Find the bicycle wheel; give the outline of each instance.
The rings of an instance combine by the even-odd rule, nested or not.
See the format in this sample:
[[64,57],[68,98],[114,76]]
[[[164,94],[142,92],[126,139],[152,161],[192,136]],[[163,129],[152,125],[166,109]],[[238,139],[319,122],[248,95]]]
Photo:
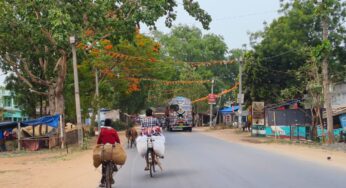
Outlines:
[[153,168],[153,172],[156,172],[155,168],[156,162],[156,156],[155,152],[152,152],[152,162]]
[[152,156],[153,152],[152,150],[148,150],[147,155],[147,157],[149,165],[149,169],[150,177],[153,177],[153,172],[154,168],[153,165],[154,167],[153,160],[153,154]]
[[111,188],[112,184],[112,179],[113,167],[111,163],[112,162],[108,162],[106,166],[106,188]]

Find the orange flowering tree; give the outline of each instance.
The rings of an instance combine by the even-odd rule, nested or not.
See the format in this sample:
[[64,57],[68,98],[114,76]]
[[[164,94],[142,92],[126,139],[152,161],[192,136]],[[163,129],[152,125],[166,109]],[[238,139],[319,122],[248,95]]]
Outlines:
[[[171,61],[163,60],[160,50],[160,44],[141,34],[137,30],[134,34],[133,40],[122,39],[117,43],[107,39],[102,39],[97,41],[87,42],[96,35],[94,31],[86,30],[84,41],[78,44],[78,48],[84,52],[87,58],[79,67],[80,72],[82,78],[86,78],[85,81],[88,80],[85,88],[81,87],[81,91],[84,89],[90,95],[84,96],[86,102],[94,101],[94,105],[98,101],[102,107],[117,108],[133,112],[146,105],[146,99],[149,92],[153,85],[152,81],[144,80],[142,78],[150,78],[170,80],[175,75],[174,63]],[[100,95],[99,98],[94,97],[95,92],[90,92],[90,88],[96,88],[91,86],[95,86],[95,72],[98,71]]]

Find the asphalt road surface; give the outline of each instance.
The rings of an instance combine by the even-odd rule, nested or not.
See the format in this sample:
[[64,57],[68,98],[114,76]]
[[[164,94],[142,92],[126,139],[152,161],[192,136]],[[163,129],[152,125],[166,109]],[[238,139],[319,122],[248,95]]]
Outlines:
[[112,187],[121,188],[297,188],[301,187],[308,188],[346,188],[346,171],[340,169],[321,166],[311,162],[302,161],[278,154],[273,153],[223,141],[195,132],[166,132],[166,151],[165,158],[161,160],[164,170],[156,172],[153,178],[150,177],[148,171],[144,171],[145,164],[145,160],[139,156],[135,148],[127,149],[128,154],[128,158],[126,163],[115,176],[116,184]]

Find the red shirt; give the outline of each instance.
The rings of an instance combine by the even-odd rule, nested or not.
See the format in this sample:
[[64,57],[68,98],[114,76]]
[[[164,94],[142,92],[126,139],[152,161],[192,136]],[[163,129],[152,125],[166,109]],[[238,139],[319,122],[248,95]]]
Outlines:
[[116,142],[116,143],[120,143],[120,140],[118,134],[116,130],[110,127],[102,127],[100,133],[99,138],[98,136],[97,144],[104,144],[108,143],[113,144]]

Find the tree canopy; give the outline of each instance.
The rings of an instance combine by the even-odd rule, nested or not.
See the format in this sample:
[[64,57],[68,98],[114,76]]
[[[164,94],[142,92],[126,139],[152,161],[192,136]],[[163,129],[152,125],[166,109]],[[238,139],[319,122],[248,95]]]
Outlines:
[[[251,99],[248,101],[256,100],[260,100],[268,102],[275,102],[279,100],[297,97],[302,97],[306,92],[305,86],[300,78],[295,74],[298,70],[307,64],[311,57],[312,52],[322,44],[322,33],[320,17],[315,14],[318,9],[316,2],[311,0],[301,1],[283,1],[281,11],[285,14],[268,25],[263,32],[253,33],[252,38],[253,50],[249,53],[246,62],[245,69],[244,82],[247,87],[247,95]],[[343,58],[345,51],[344,41],[345,37],[345,28],[341,24],[344,17],[344,11],[342,8],[344,5],[335,1],[329,7],[335,11],[331,14],[330,35],[330,40],[333,47],[332,56],[330,56],[332,73],[331,76],[335,82],[341,79],[340,75],[341,70],[345,70],[345,62]],[[338,67],[337,71],[334,67]]]
[[[69,37],[73,35],[78,39],[94,45],[103,39],[110,40],[112,44],[117,45],[124,39],[132,42],[136,28],[141,22],[151,27],[155,27],[155,21],[161,17],[166,16],[166,25],[170,27],[176,16],[174,10],[177,6],[176,1],[172,0],[164,1],[152,1],[148,0],[138,1],[117,0],[107,1],[96,1],[92,0],[82,1],[40,1],[36,0],[31,2],[17,1],[0,1],[0,54],[1,68],[5,71],[12,71],[26,86],[23,92],[32,92],[36,94],[44,96],[49,101],[50,113],[64,113],[64,97],[63,92],[65,84],[70,84],[65,82],[68,71],[68,62],[71,56],[70,51]],[[202,10],[197,2],[184,0],[184,7],[188,12],[191,15],[201,22],[204,28],[208,28],[211,18],[204,10]],[[80,53],[79,60],[83,61],[83,53]],[[39,90],[35,85],[40,85]]]

